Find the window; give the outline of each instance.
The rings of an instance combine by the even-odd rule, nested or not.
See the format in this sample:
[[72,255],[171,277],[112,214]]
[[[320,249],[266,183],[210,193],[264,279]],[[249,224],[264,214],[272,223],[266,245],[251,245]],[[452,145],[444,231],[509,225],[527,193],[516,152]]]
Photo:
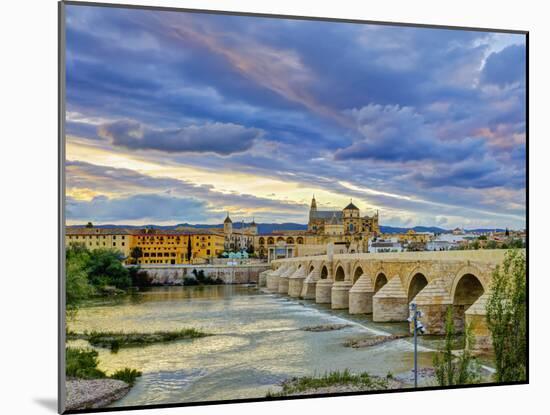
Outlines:
[[122,242],[121,245],[124,246],[125,246],[125,242]]
[[210,255],[210,250],[209,248],[206,252],[207,255]]
[[116,246],[116,242],[113,242],[113,246]]

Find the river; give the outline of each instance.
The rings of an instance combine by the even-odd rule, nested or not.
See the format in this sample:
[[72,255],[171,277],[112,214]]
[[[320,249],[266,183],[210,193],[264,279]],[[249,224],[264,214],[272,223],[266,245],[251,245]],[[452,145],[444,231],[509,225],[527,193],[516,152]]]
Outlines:
[[[280,382],[290,377],[318,374],[331,370],[348,368],[355,372],[366,371],[373,375],[385,376],[389,371],[395,375],[410,375],[413,364],[413,346],[410,339],[401,339],[367,348],[353,349],[341,345],[346,339],[387,333],[407,333],[407,325],[403,323],[383,324],[373,323],[368,316],[351,317],[346,311],[334,311],[310,301],[296,300],[274,294],[266,294],[253,287],[227,285],[223,286],[153,288],[114,301],[102,302],[81,309],[69,328],[77,332],[96,330],[109,331],[132,331],[147,332],[192,327],[215,335],[202,338],[131,348],[122,348],[116,354],[98,347],[100,368],[108,373],[126,367],[142,370],[143,374],[128,394],[111,406],[125,406],[264,397],[268,391],[278,391]],[[431,366],[433,349],[441,339],[420,338],[419,367]],[[310,332],[299,329],[308,326],[346,322],[351,327],[327,332]],[[68,342],[73,346],[88,346],[87,342],[81,340]]]

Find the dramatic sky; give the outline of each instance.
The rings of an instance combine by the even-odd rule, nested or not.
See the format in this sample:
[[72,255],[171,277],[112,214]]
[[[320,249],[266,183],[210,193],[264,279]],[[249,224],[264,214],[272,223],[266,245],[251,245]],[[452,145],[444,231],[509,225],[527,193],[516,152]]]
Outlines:
[[314,193],[320,208],[341,209],[352,199],[365,215],[380,211],[381,224],[398,226],[435,225],[443,227],[524,227],[526,174],[525,43],[524,35],[308,21],[76,6],[67,6],[66,35],[67,102],[66,125],[67,160],[66,171],[68,224],[87,222],[129,224],[220,223],[228,210],[234,220],[255,220],[259,222],[307,221],[308,206]]

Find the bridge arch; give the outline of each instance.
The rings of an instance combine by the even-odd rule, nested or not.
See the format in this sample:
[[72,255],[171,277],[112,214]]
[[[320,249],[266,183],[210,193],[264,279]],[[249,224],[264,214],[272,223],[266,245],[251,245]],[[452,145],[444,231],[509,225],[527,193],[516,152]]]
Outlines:
[[326,264],[323,264],[322,269],[321,267],[321,271],[320,278],[323,279],[327,279],[328,275],[328,269]]
[[375,279],[374,289],[376,294],[384,285],[386,285],[388,281],[388,279],[383,271],[379,271],[376,276]]
[[355,283],[360,277],[364,272],[361,266],[359,265],[357,265],[352,275],[352,282]]
[[342,264],[341,264],[337,266],[335,274],[335,281],[344,281],[346,276],[345,273],[344,269]]
[[409,304],[422,289],[428,285],[428,280],[424,273],[420,272],[416,272],[409,281],[407,293],[408,299]]
[[462,268],[455,276],[451,291],[451,296],[453,307],[455,325],[458,332],[463,331],[465,319],[465,312],[480,296],[484,294],[486,288],[483,283],[480,270],[472,266],[468,266]]

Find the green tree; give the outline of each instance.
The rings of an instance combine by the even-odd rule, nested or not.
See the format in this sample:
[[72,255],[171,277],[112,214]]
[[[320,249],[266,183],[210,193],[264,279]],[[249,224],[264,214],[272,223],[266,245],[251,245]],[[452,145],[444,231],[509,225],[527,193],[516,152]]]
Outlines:
[[526,379],[527,334],[526,307],[526,260],[524,252],[517,250],[508,250],[502,265],[497,267],[493,273],[490,293],[486,308],[487,323],[491,334],[495,357],[496,370],[495,377],[496,382],[522,381]]
[[486,248],[489,249],[496,249],[497,247],[497,242],[494,240],[489,240],[486,245]]
[[478,237],[478,240],[487,240],[487,236],[486,235],[482,235]]
[[192,256],[192,242],[191,235],[190,233],[188,237],[187,252],[187,259],[190,263],[191,262]]
[[433,363],[437,381],[440,386],[458,385],[465,384],[478,383],[480,379],[480,366],[471,354],[470,349],[472,347],[474,339],[469,326],[465,326],[465,330],[462,342],[462,353],[457,357],[453,352],[453,346],[456,337],[456,333],[453,318],[453,313],[452,306],[448,306],[445,322],[445,342],[443,348],[436,353],[433,358]]
[[88,279],[91,284],[96,287],[113,286],[120,289],[125,289],[129,287],[131,283],[128,269],[123,266],[120,252],[107,249],[99,249],[91,251],[86,270],[88,275]]
[[86,228],[93,228],[93,224],[92,222],[88,222],[86,225]]
[[132,258],[134,264],[137,264],[140,257],[141,258],[143,255],[143,251],[141,247],[135,246],[137,247],[133,247],[130,253],[130,257]]
[[93,292],[93,287],[89,284],[86,269],[89,258],[88,253],[77,248],[76,250],[67,249],[66,272],[66,313],[68,319],[72,319],[75,317],[79,307],[84,300],[90,297]]

